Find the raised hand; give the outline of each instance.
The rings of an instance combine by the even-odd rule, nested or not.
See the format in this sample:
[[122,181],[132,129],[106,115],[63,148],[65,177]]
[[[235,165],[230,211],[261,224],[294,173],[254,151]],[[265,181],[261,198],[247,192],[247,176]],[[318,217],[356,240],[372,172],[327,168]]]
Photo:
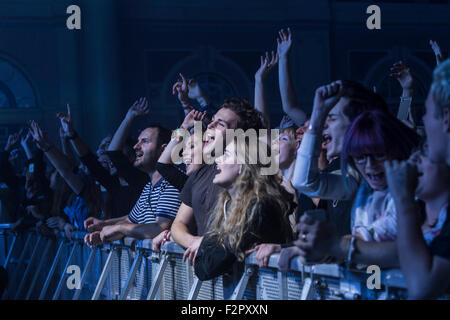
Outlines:
[[318,88],[315,92],[314,102],[313,109],[313,115],[312,117],[318,113],[324,118],[329,112],[338,102],[341,96],[340,91],[341,93],[342,83],[341,81],[336,81],[332,83]]
[[204,95],[198,83],[195,79],[189,79],[188,82],[188,96],[190,99],[199,100],[200,98],[204,98]]
[[206,111],[202,112],[195,110],[191,110],[187,115],[184,120],[181,126],[183,128],[189,131],[194,125],[194,122],[197,121],[201,121],[205,118],[206,114]]
[[277,44],[278,44],[277,48],[277,52],[280,58],[284,58],[288,57],[289,54],[292,46],[292,34],[289,27],[287,30],[281,29],[279,32],[279,36],[277,39]]
[[417,166],[411,161],[400,161],[394,160],[392,161],[385,161],[384,166],[385,166],[387,183],[388,183],[389,191],[394,199],[396,203],[399,202],[414,201],[415,194],[415,190],[417,186],[418,182],[418,173]]
[[13,147],[19,142],[20,138],[19,132],[14,134],[10,135],[9,134],[7,142],[4,149],[6,152],[10,152]]
[[138,117],[148,116],[149,112],[149,106],[147,98],[143,97],[141,97],[141,98],[134,102],[132,106],[129,109],[126,116],[129,119],[134,119]]
[[444,58],[439,45],[436,41],[430,40],[430,42],[429,43],[435,55],[436,60],[436,64],[438,65],[445,60],[444,59]]
[[51,144],[48,140],[46,135],[42,130],[38,124],[33,119],[29,124],[30,127],[29,132],[39,148],[44,151],[49,149],[51,145]]
[[188,82],[184,76],[184,75],[180,73],[181,80],[177,81],[172,88],[172,93],[173,95],[177,94],[178,99],[182,104],[183,105],[188,105],[189,103],[189,87]]
[[390,76],[397,79],[399,82],[401,86],[404,91],[412,91],[413,89],[414,81],[410,70],[408,66],[407,66],[401,61],[394,63],[390,70]]
[[258,81],[263,81],[267,75],[273,68],[273,67],[277,65],[279,58],[278,54],[273,51],[271,53],[271,57],[270,57],[268,52],[265,53],[265,56],[261,56],[260,59],[261,63],[259,68],[255,74],[255,79]]
[[[71,109],[69,104],[67,104],[67,114],[61,113],[57,113],[57,115],[55,115],[59,118],[61,125],[61,130],[65,137],[69,137],[73,136],[75,132],[73,126],[71,113]],[[60,134],[61,136],[61,132],[60,130]]]

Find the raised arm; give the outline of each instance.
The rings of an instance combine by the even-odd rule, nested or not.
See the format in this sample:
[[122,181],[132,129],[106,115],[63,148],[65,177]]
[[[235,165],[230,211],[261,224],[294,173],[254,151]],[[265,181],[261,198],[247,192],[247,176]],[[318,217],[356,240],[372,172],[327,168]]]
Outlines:
[[442,53],[441,49],[439,45],[436,41],[430,40],[430,45],[435,55],[436,61],[436,65],[438,65],[445,60],[445,59]]
[[393,65],[390,70],[391,72],[390,76],[396,78],[399,82],[402,88],[402,95],[400,99],[401,101],[399,107],[397,118],[403,121],[406,121],[407,125],[414,128],[415,124],[413,117],[413,108],[414,86],[414,81],[410,70],[401,60]]
[[136,101],[129,109],[124,119],[115,133],[108,148],[108,151],[121,151],[125,144],[129,131],[134,120],[139,117],[146,116],[149,114],[149,108],[147,99],[144,97]]
[[279,58],[279,64],[278,68],[279,76],[279,84],[283,110],[294,122],[300,128],[306,120],[306,114],[300,107],[293,86],[293,84],[290,72],[289,59],[289,55],[292,45],[292,34],[289,28],[285,31],[283,29],[279,31],[279,38],[277,38],[278,47],[277,51]]
[[71,164],[70,160],[53,145],[47,138],[39,126],[35,121],[31,121],[30,126],[30,133],[34,140],[37,144],[40,149],[44,152],[51,163],[57,170],[74,192],[78,195],[81,193],[84,187],[84,184],[81,178],[73,172],[74,167]]
[[255,74],[255,98],[254,105],[256,110],[260,111],[263,115],[266,122],[267,128],[270,128],[270,117],[268,112],[265,98],[264,85],[264,81],[266,77],[278,62],[278,53],[274,53],[272,50],[271,57],[269,57],[269,53],[266,52],[265,56],[261,56],[260,59],[261,63],[259,68]]
[[[397,241],[400,266],[408,288],[409,298],[416,299],[428,299],[438,297],[446,292],[450,286],[450,259],[433,254],[423,238],[421,226],[422,224],[420,209],[414,200],[415,191],[418,181],[418,174],[417,167],[413,164],[405,161],[401,162],[395,161],[385,163],[387,182],[397,210],[398,228],[398,237]],[[445,225],[449,225],[449,216],[440,233],[444,233]],[[448,248],[448,233],[443,237],[447,237],[447,250]]]
[[343,179],[341,175],[330,173],[320,172],[318,165],[318,160],[321,152],[322,134],[324,123],[329,112],[336,104],[340,98],[340,92],[342,84],[339,80],[328,85],[320,87],[316,90],[315,95],[312,115],[308,129],[303,136],[299,150],[297,152],[296,160],[292,182],[297,191],[305,194],[310,197],[318,197],[323,199],[340,200],[351,199],[358,187],[358,181],[350,176],[347,178],[348,188],[344,187]]

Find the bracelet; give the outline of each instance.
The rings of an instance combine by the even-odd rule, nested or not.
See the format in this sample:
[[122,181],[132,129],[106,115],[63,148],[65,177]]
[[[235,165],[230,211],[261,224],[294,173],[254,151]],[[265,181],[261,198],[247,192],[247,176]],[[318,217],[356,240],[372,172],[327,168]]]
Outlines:
[[401,95],[400,100],[402,102],[407,101],[411,102],[412,101],[412,97],[402,97]]
[[350,241],[350,243],[348,251],[347,258],[345,262],[347,270],[349,268],[351,263],[352,257],[355,251],[355,243],[356,237],[352,237]]
[[169,238],[167,237],[171,236],[168,234],[170,234],[170,230],[166,230],[164,233],[163,239],[161,243],[162,245],[166,243],[167,242]]

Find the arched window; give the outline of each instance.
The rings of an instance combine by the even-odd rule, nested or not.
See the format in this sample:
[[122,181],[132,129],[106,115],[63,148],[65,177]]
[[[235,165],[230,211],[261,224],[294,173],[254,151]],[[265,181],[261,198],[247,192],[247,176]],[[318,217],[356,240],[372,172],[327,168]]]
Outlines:
[[12,63],[4,58],[0,56],[0,109],[9,109],[18,108],[22,109],[37,108],[37,99],[33,88],[30,82],[22,71]]

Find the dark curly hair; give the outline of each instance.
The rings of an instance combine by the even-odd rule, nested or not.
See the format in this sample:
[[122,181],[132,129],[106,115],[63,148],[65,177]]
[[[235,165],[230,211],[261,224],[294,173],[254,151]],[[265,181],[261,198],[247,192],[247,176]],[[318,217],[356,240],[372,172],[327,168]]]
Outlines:
[[257,130],[267,128],[264,124],[264,118],[261,112],[257,111],[246,99],[236,98],[231,98],[229,99],[225,99],[223,104],[222,104],[221,108],[229,109],[235,113],[239,116],[239,120],[237,124],[237,128],[245,131],[251,128]]
[[350,101],[344,108],[343,112],[349,119],[351,121],[355,120],[357,116],[358,116],[366,111],[373,110],[379,110],[385,112],[389,112],[388,107],[382,96],[372,91],[364,86],[358,82],[350,80],[342,80],[342,97],[347,97]]

